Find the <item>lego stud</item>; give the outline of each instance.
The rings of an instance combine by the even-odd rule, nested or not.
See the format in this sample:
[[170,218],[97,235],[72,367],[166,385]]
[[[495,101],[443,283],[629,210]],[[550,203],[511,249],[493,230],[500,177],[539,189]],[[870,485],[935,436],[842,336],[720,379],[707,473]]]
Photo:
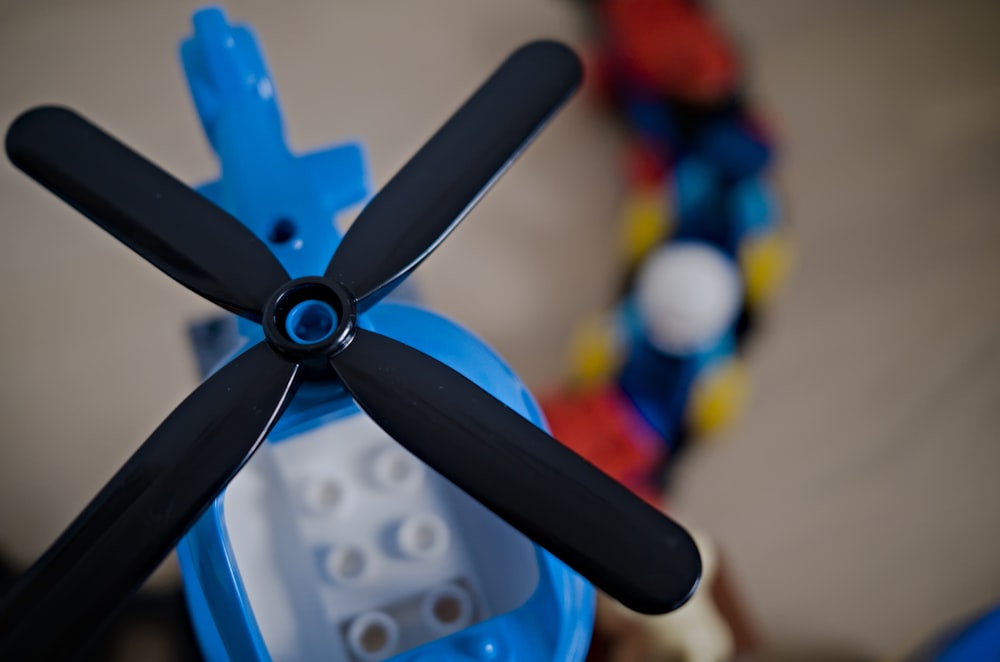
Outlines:
[[329,337],[337,327],[338,317],[333,307],[324,301],[316,300],[308,300],[295,305],[290,311],[286,319],[286,330],[290,338],[296,342],[305,345],[321,342]]
[[501,644],[500,640],[493,636],[485,633],[484,635],[471,637],[466,639],[462,648],[471,658],[485,662],[493,662],[508,658]]
[[412,490],[419,486],[423,479],[424,467],[416,458],[401,448],[393,447],[379,452],[375,457],[372,464],[372,476],[377,486],[386,489]]
[[361,580],[372,571],[373,560],[362,547],[353,545],[336,546],[326,554],[323,563],[326,574],[331,580],[346,584],[355,583]]
[[334,478],[328,477],[308,480],[301,487],[301,501],[306,510],[317,515],[332,513],[342,507],[346,498],[346,490],[340,481]]
[[386,613],[378,611],[370,611],[362,614],[355,618],[348,629],[347,634],[348,645],[355,657],[366,661],[380,660],[392,654],[398,646],[399,638],[399,628],[396,622]]
[[453,583],[445,583],[429,590],[421,600],[420,611],[422,619],[433,631],[439,635],[451,633],[463,629],[471,624],[473,615],[473,603],[469,592],[457,584]]
[[399,549],[409,557],[425,559],[440,556],[448,546],[450,541],[450,534],[447,524],[438,516],[432,513],[419,513],[406,518],[399,525],[396,538]]

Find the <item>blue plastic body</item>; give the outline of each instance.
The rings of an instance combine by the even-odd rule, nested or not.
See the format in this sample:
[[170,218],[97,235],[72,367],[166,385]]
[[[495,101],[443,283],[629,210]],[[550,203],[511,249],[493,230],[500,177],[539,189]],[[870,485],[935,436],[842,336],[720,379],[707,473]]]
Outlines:
[[[704,242],[721,251],[736,265],[741,262],[741,249],[749,241],[778,231],[782,222],[779,203],[765,174],[773,158],[772,147],[753,128],[738,102],[725,109],[680,108],[662,96],[642,89],[626,90],[622,104],[624,115],[642,143],[652,148],[671,169],[663,183],[673,195],[674,228],[664,241]],[[687,355],[667,354],[655,348],[635,319],[629,299],[622,306],[630,343],[628,355],[618,377],[618,385],[646,422],[658,433],[671,452],[676,452],[685,441],[685,415],[692,389],[703,373],[735,357],[742,329],[737,328],[738,319],[734,319],[729,331],[706,347]],[[748,322],[754,310],[746,303],[744,322]]]
[[628,352],[617,378],[619,387],[643,419],[656,433],[671,452],[678,451],[683,440],[682,427],[689,398],[694,384],[702,374],[713,367],[729,361],[736,354],[736,338],[732,327],[718,338],[701,349],[683,355],[666,353],[654,346],[647,335],[637,313],[634,297],[629,296],[619,310],[622,326],[628,338]]
[[907,659],[931,662],[978,662],[984,660],[1000,660],[1000,605],[996,605],[961,625],[949,629],[944,633],[939,635]]
[[[765,176],[761,174],[750,174],[735,180],[719,166],[719,159],[708,155],[689,154],[675,164],[672,181],[675,209],[675,227],[668,240],[672,242],[699,242],[708,244],[720,251],[735,264],[741,263],[740,249],[749,241],[778,231],[781,221],[778,201]],[[740,332],[735,318],[727,332],[704,348],[686,355],[667,354],[654,347],[633,315],[629,325],[630,351],[618,377],[619,386],[645,420],[660,436],[671,452],[676,452],[685,441],[685,415],[692,389],[700,377],[710,369],[733,359],[737,352]],[[631,302],[627,300],[624,309],[631,310]]]
[[708,160],[727,179],[734,180],[753,176],[765,170],[773,157],[771,146],[753,130],[750,124],[742,114],[738,104],[726,111],[706,108],[695,118],[697,111],[677,107],[669,100],[658,94],[636,89],[625,93],[622,105],[624,113],[629,123],[644,143],[654,146],[667,162],[676,162],[696,153]]
[[944,645],[935,660],[939,662],[972,662],[976,660],[1000,659],[1000,606],[994,608],[964,628]]
[[671,239],[703,241],[711,244],[728,255],[731,259],[738,260],[740,247],[748,238],[765,235],[776,230],[779,224],[779,209],[774,193],[764,177],[760,175],[749,176],[738,180],[729,180],[707,159],[691,155],[676,164],[673,184],[675,193],[676,227]]
[[666,184],[673,194],[675,227],[669,239],[703,241],[711,244],[738,261],[740,248],[747,239],[775,231],[781,222],[778,202],[766,175],[774,158],[773,149],[764,136],[755,130],[742,104],[735,100],[720,108],[683,107],[655,92],[642,89],[622,90],[622,111],[641,143],[652,149],[671,173]]
[[[251,32],[246,27],[230,25],[220,9],[205,9],[193,15],[194,34],[181,44],[181,57],[197,111],[209,141],[221,164],[221,178],[198,189],[240,220],[270,246],[292,277],[322,273],[340,238],[333,221],[338,212],[368,196],[368,183],[361,146],[350,142],[304,155],[293,155],[286,146],[275,89]],[[593,626],[595,592],[587,582],[536,545],[540,581],[524,606],[391,658],[403,662],[436,660],[573,662],[585,659]],[[204,654],[211,662],[271,660],[244,590],[226,530],[223,493],[182,541],[178,550],[187,600]],[[534,400],[513,372],[485,345],[454,323],[415,306],[384,301],[363,316],[359,323],[415,347],[458,370],[541,427],[545,424]],[[304,385],[266,443],[274,443],[357,412],[356,406],[337,385]],[[258,325],[241,323],[240,333],[247,343],[262,338]]]

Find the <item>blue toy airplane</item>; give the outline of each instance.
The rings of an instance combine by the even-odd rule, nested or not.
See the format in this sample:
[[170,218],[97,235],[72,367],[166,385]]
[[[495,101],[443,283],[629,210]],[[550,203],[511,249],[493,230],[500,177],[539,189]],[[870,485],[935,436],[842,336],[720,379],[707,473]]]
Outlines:
[[199,117],[222,165],[222,177],[197,193],[74,112],[51,106],[21,114],[8,131],[5,149],[15,165],[180,283],[239,317],[240,345],[155,431],[54,544],[0,601],[0,659],[64,659],[77,653],[178,542],[185,586],[203,650],[211,660],[414,660],[582,660],[589,636],[594,592],[581,576],[635,610],[657,614],[679,607],[697,587],[701,561],[688,533],[543,432],[538,408],[520,381],[486,346],[452,322],[414,306],[383,301],[461,220],[579,84],[580,66],[573,52],[556,42],[535,42],[516,50],[368,204],[342,239],[331,222],[337,211],[367,195],[360,148],[350,144],[298,157],[286,149],[274,87],[248,30],[228,25],[220,10],[196,13],[194,35],[181,49]]

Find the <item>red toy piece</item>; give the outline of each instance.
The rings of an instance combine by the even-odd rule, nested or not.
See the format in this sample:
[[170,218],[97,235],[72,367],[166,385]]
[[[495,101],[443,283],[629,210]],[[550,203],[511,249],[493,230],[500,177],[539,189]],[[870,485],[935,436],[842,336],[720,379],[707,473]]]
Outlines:
[[642,190],[658,189],[663,186],[670,169],[670,165],[667,158],[651,146],[641,141],[634,141],[629,144],[626,154],[626,180],[633,189]]
[[737,60],[723,32],[697,4],[688,0],[604,0],[601,12],[606,31],[608,65],[614,76],[629,86],[634,86],[689,103],[704,104],[719,101],[734,91],[738,76]]
[[580,455],[652,505],[661,508],[663,504],[651,471],[662,464],[666,447],[617,388],[609,386],[587,391],[554,394],[541,399],[540,403],[554,436]]

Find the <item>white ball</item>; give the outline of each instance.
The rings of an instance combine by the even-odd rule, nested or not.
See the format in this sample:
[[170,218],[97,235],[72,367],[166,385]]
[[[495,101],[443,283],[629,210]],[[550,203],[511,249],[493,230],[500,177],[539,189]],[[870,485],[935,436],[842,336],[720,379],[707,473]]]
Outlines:
[[636,301],[639,315],[653,345],[664,352],[684,355],[703,349],[717,341],[734,322],[741,304],[742,290],[739,274],[734,263],[718,250],[706,244],[694,242],[677,242],[663,246],[646,258],[639,272],[636,283]]

